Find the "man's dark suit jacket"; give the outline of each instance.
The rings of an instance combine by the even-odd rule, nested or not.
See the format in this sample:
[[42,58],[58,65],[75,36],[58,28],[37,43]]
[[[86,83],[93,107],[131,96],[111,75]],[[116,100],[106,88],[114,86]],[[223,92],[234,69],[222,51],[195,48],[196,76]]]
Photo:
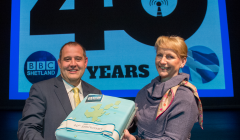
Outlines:
[[[44,81],[33,84],[31,88],[29,93],[29,97],[26,101],[23,111],[22,117],[19,121],[18,132],[18,140],[56,140],[55,131],[66,117],[69,115],[72,110],[71,104],[61,76],[56,77],[58,78],[54,78]],[[86,82],[82,81],[81,83],[84,97],[85,97],[90,93],[101,94],[101,91],[92,86]]]

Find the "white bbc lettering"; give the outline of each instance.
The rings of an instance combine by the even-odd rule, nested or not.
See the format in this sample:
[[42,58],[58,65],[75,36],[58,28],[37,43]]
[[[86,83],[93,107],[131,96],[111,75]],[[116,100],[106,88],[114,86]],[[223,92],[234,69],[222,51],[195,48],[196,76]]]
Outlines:
[[45,70],[45,61],[37,61],[37,70]]
[[27,70],[36,70],[36,62],[32,61],[28,61],[27,64]]
[[27,71],[28,69],[27,74],[28,76],[33,75],[33,76],[36,75],[55,75],[55,61],[28,61],[27,64]]
[[46,70],[55,70],[55,61],[46,61]]
[[55,75],[55,71],[49,70],[51,71],[27,71],[27,75]]
[[55,70],[55,61],[28,61],[27,64],[27,70]]

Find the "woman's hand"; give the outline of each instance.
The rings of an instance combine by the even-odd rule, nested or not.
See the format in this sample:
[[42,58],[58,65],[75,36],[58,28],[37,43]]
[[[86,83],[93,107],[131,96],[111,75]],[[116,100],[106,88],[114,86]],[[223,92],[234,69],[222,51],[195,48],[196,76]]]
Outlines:
[[124,135],[122,140],[136,140],[136,139],[133,135],[132,136],[126,128],[124,131]]

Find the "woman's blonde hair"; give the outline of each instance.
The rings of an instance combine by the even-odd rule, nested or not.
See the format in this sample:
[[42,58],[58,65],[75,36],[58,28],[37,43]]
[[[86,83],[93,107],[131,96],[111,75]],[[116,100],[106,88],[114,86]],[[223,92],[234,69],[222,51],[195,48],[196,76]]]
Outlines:
[[156,40],[155,47],[158,52],[158,49],[162,48],[167,49],[171,49],[181,58],[187,57],[188,49],[186,43],[185,44],[184,39],[178,36],[160,36],[159,38],[158,36],[157,42]]

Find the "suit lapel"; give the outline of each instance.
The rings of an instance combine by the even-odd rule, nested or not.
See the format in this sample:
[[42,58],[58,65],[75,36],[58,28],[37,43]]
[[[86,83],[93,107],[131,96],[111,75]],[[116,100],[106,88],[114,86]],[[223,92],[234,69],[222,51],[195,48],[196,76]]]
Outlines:
[[59,76],[55,79],[55,92],[65,111],[68,116],[71,113],[72,109],[68,95],[66,91],[65,86],[62,80],[62,78],[63,77]]
[[81,84],[82,86],[83,94],[84,98],[90,93],[89,88],[89,87],[86,83],[85,81],[84,83],[83,79]]

